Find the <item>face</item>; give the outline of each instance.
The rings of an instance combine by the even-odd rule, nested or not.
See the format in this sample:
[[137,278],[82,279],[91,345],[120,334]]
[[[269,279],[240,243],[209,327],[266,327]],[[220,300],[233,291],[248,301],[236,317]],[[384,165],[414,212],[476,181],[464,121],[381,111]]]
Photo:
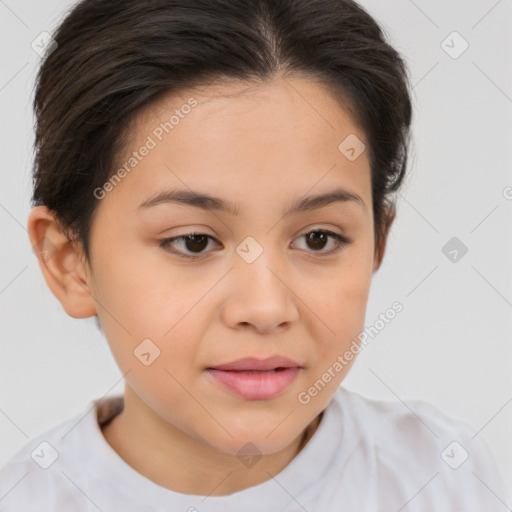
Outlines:
[[[339,364],[339,360],[364,328],[365,311],[374,265],[374,246],[370,167],[366,150],[358,156],[338,146],[350,135],[356,154],[366,139],[347,112],[321,85],[299,77],[252,87],[232,81],[166,98],[138,118],[128,150],[118,165],[126,170],[101,191],[92,229],[89,285],[101,325],[132,396],[137,397],[141,414],[151,415],[161,423],[223,452],[235,455],[249,441],[262,453],[273,453],[286,447],[324,409],[354,360]],[[247,358],[262,360],[278,356],[288,361],[270,361],[266,372],[250,365],[222,371],[219,366]],[[331,200],[310,201],[310,199],[337,191]],[[193,194],[207,195],[217,199],[194,199]]]

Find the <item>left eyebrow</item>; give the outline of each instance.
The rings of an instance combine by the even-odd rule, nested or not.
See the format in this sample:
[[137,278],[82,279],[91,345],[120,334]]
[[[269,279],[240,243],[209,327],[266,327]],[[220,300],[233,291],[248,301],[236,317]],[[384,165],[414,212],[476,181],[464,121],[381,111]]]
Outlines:
[[329,192],[321,194],[306,196],[298,199],[293,203],[289,209],[285,211],[284,216],[286,216],[307,211],[321,208],[334,203],[349,203],[356,204],[366,210],[367,206],[362,197],[357,194],[342,188],[338,188]]
[[[137,208],[149,208],[164,203],[175,203],[188,205],[206,210],[224,212],[235,216],[240,213],[240,207],[236,204],[208,194],[190,190],[166,190],[142,202]],[[341,188],[338,188],[326,193],[302,197],[295,200],[289,208],[284,212],[283,217],[324,207],[337,202],[357,204],[366,210],[367,206],[363,199],[357,194]]]

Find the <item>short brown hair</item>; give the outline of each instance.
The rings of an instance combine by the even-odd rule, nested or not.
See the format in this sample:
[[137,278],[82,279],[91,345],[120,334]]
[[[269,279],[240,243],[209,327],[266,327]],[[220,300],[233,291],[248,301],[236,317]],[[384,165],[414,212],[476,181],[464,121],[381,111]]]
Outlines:
[[55,213],[64,231],[72,231],[83,247],[85,256],[89,262],[89,235],[98,198],[92,192],[109,180],[116,168],[116,159],[126,144],[130,123],[140,111],[165,95],[180,92],[186,88],[205,85],[217,77],[255,81],[269,80],[278,73],[287,76],[302,74],[315,77],[328,85],[367,136],[371,170],[375,242],[382,240],[383,228],[395,216],[395,206],[388,196],[399,188],[405,173],[412,111],[407,71],[401,56],[387,43],[380,25],[360,6],[352,0],[81,0],[69,13],[53,35],[58,47],[45,57],[38,72],[34,102],[36,118],[33,206],[45,205]]

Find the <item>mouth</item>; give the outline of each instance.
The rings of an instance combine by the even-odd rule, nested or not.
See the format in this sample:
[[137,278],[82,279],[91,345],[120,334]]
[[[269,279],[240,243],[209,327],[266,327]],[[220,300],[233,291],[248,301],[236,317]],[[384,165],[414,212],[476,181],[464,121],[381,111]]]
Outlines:
[[284,391],[304,368],[298,363],[290,359],[279,356],[275,356],[265,359],[247,358],[228,363],[206,368],[206,373],[210,375],[215,383],[234,394],[248,400],[266,400],[277,397]]

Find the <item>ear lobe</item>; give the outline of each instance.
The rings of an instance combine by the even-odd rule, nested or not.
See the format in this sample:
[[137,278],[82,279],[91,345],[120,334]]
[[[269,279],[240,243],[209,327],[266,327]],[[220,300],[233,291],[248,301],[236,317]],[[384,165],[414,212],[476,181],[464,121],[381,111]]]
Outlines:
[[30,242],[46,282],[52,292],[62,305],[66,312],[73,318],[85,318],[96,315],[96,306],[90,290],[90,275],[81,246],[78,242],[71,241],[61,229],[54,214],[44,206],[37,206],[30,212],[27,224]]

